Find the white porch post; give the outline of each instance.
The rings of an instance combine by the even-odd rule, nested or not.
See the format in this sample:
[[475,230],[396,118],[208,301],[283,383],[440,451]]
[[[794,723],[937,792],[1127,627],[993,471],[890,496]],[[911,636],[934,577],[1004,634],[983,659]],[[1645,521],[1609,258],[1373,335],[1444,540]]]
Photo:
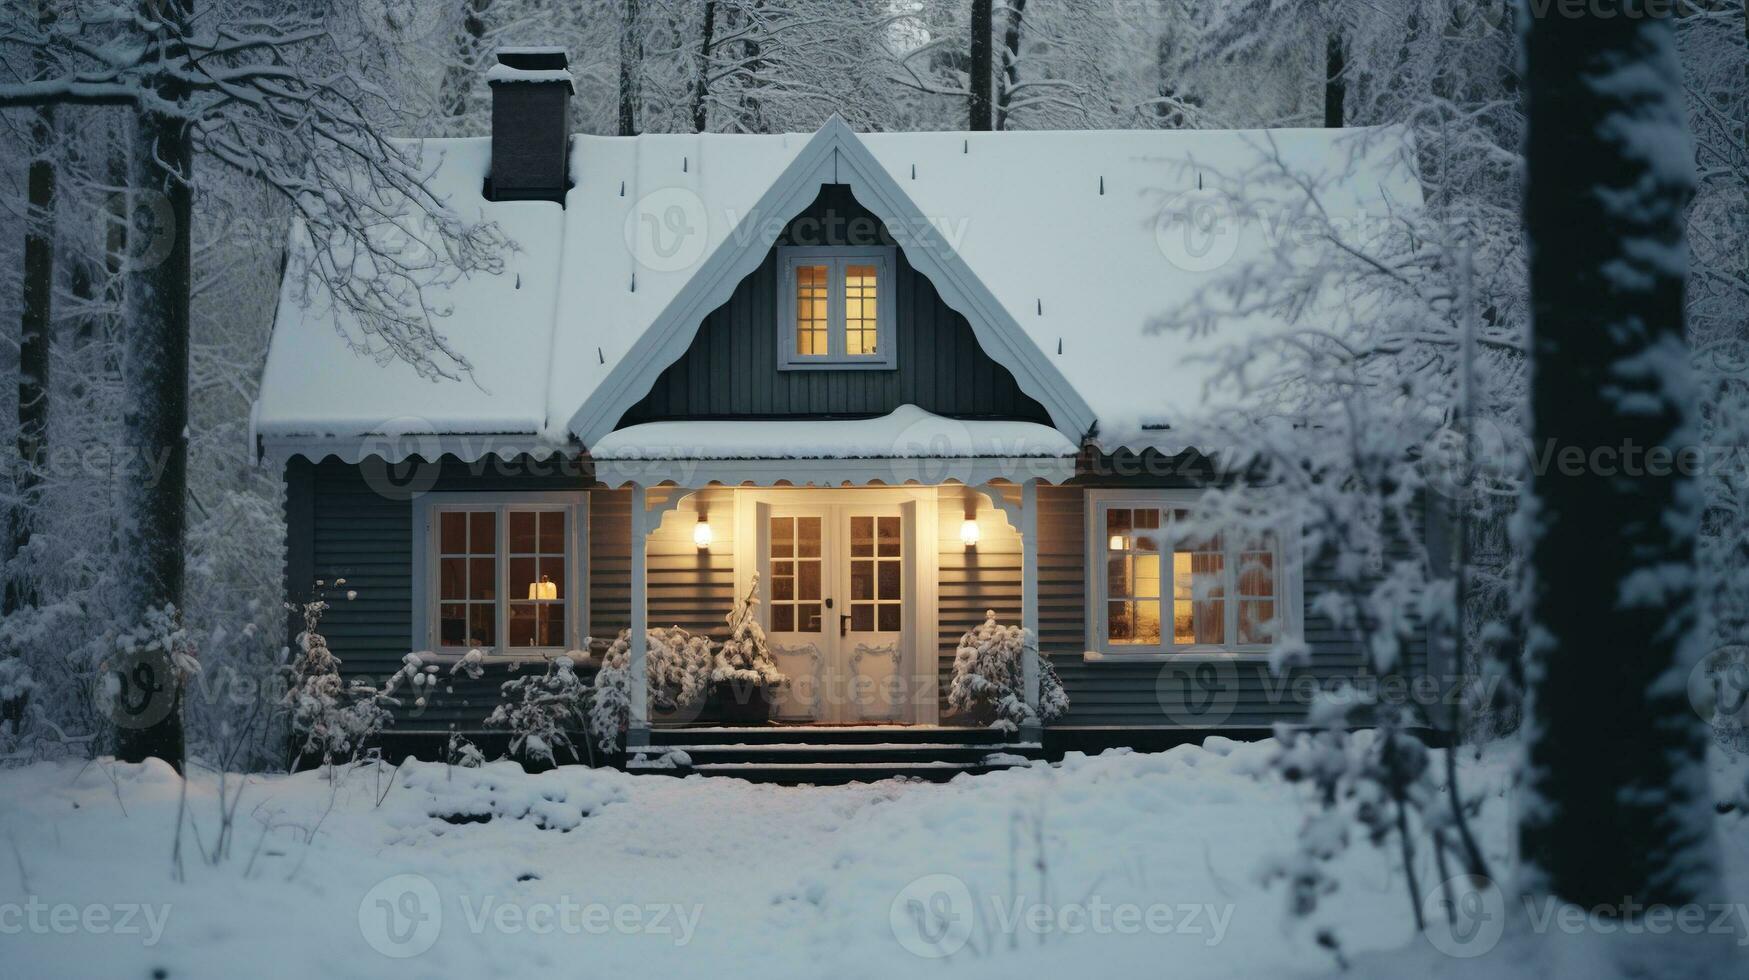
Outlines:
[[634,484],[632,488],[631,513],[631,592],[629,656],[630,688],[630,719],[626,742],[629,751],[649,745],[648,691],[646,666],[648,617],[647,586],[647,548],[651,519],[646,505],[647,491],[642,484]]
[[[1039,643],[1039,597],[1037,479],[1024,480],[1021,486],[1020,521],[1019,531],[1022,541],[1022,624],[1035,643]],[[1023,664],[1023,673],[1026,702],[1036,717],[1039,705],[1040,687],[1040,673],[1036,656],[1025,656]]]

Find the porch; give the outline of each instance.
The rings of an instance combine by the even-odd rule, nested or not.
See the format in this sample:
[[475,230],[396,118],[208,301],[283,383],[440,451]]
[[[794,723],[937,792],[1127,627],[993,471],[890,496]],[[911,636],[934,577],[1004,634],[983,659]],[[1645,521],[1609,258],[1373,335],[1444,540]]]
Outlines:
[[[839,421],[710,423],[710,434],[691,423],[649,423],[619,430],[595,448],[596,474],[626,505],[632,715],[626,743],[633,759],[687,760],[697,771],[748,772],[779,779],[787,766],[812,769],[807,782],[818,781],[820,766],[836,767],[848,778],[863,764],[886,774],[938,775],[1022,762],[1040,748],[1036,721],[1011,734],[973,726],[943,706],[954,644],[969,625],[967,603],[1001,608],[1003,620],[1040,635],[1039,487],[1073,477],[1075,447],[1055,430],[1029,423],[953,420],[918,412],[916,417]],[[712,705],[653,712],[647,686],[648,628],[667,625],[662,613],[709,578],[715,594],[758,595],[757,617],[778,667],[789,679],[762,717],[712,715]],[[1023,658],[1025,702],[1037,712],[1040,679],[1034,658]]]

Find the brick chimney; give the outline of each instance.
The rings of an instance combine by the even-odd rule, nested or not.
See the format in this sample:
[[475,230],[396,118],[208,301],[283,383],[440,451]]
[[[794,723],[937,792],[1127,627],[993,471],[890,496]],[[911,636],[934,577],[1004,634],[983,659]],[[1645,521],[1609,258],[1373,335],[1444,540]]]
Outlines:
[[562,203],[568,186],[569,103],[574,90],[563,47],[507,47],[497,50],[498,62],[486,75],[493,96],[490,170],[484,193],[490,201],[544,200]]

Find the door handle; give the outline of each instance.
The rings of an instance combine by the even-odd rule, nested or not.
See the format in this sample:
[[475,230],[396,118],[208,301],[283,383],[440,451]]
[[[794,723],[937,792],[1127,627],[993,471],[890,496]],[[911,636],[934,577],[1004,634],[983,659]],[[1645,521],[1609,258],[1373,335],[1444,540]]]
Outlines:
[[847,636],[849,621],[851,617],[847,614],[840,614],[840,633],[841,637]]

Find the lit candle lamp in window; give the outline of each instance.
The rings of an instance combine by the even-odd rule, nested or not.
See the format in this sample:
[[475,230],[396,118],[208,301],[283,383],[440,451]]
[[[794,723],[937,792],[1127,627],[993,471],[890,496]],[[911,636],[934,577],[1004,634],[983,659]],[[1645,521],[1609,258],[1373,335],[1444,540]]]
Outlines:
[[557,586],[548,575],[542,575],[540,581],[530,583],[528,589],[528,600],[554,600],[558,599]]
[[1109,536],[1108,545],[1108,550],[1117,551],[1124,550],[1126,541],[1124,535],[1114,535]]

